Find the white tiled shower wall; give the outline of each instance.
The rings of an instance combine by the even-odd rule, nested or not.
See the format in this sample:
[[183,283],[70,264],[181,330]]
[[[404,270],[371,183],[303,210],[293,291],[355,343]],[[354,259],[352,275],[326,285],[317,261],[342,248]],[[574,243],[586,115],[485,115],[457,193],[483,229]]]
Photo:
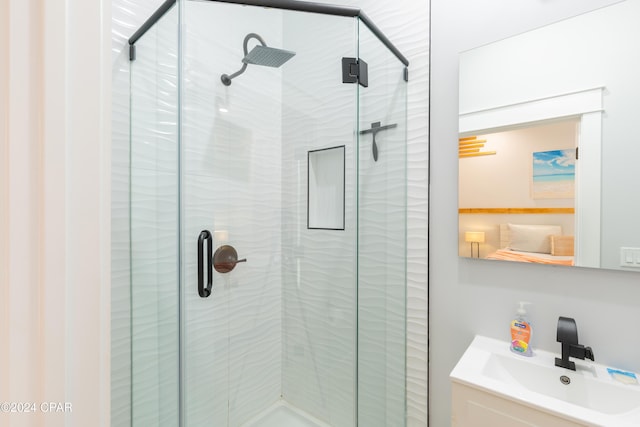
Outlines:
[[[354,314],[356,273],[356,241],[355,152],[356,88],[352,85],[335,85],[336,67],[344,56],[354,56],[356,27],[354,19],[285,12],[284,17],[284,48],[298,52],[296,57],[283,66],[283,181],[283,220],[282,241],[283,255],[283,349],[282,393],[286,401],[333,426],[347,427],[353,424],[355,401],[355,318]],[[307,151],[345,146],[345,230],[307,230]]]
[[[373,0],[352,5],[361,7],[411,61],[408,103],[408,201],[408,290],[407,301],[408,317],[407,370],[408,426],[426,426],[427,408],[426,386],[427,370],[427,195],[427,181],[428,47],[428,2],[409,0],[387,4]],[[126,49],[122,49],[127,38],[158,5],[159,1],[138,2],[118,0],[113,2],[113,62],[114,118],[113,131],[114,145],[113,217],[114,225],[113,278],[113,347],[112,402],[113,414],[112,425],[125,425],[130,416],[129,393],[130,382],[128,361],[129,343],[129,306],[128,197],[128,71],[129,66]]]
[[[336,427],[352,426],[357,397],[360,425],[397,425],[404,415],[404,261],[404,160],[406,128],[405,111],[406,84],[403,79],[403,65],[365,28],[359,27],[359,52],[369,63],[369,88],[339,84],[341,57],[355,55],[356,19],[288,12],[284,19],[284,47],[298,52],[296,58],[283,67],[283,216],[283,331],[282,393],[286,401]],[[346,170],[345,230],[311,230],[306,227],[306,199],[307,151],[344,145]],[[372,157],[371,134],[360,137],[359,145],[353,132],[355,128],[368,129],[375,121],[398,126],[377,137],[381,152],[378,163]],[[356,328],[358,337],[358,388],[356,392]],[[363,303],[354,310],[356,298]]]

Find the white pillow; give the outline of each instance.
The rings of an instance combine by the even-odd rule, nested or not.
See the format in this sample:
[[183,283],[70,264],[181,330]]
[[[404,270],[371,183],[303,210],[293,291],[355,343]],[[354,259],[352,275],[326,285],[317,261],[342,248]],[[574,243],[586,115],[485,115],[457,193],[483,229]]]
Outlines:
[[562,235],[562,230],[560,225],[528,225],[512,224],[508,224],[510,238],[509,247],[510,249],[518,251],[542,253],[551,254],[551,246],[550,235]]

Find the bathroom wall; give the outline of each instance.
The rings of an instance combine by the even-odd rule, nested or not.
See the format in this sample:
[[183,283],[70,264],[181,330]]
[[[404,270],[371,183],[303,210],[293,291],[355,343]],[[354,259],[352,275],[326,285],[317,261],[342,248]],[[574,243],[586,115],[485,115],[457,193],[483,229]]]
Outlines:
[[[380,28],[411,61],[408,89],[408,202],[408,284],[407,307],[408,316],[407,371],[408,426],[425,426],[427,418],[427,245],[428,184],[428,65],[429,43],[429,2],[425,0],[402,0],[391,4],[372,0],[362,1],[350,0],[344,4],[362,8]],[[125,153],[128,142],[128,63],[126,50],[122,49],[127,39],[162,1],[156,0],[137,2],[129,0],[114,0],[113,5],[113,127],[114,163],[113,194],[115,203],[112,212],[114,219],[114,261],[112,342],[114,350],[112,375],[113,387],[112,401],[113,415],[112,425],[124,424],[130,415],[129,401],[128,352],[128,314],[129,309],[128,290],[128,217],[126,200],[128,158]],[[341,3],[332,1],[326,3]]]
[[430,299],[437,302],[430,306],[430,412],[432,426],[450,425],[450,396],[449,373],[476,333],[507,340],[507,325],[514,312],[518,300],[532,301],[530,313],[535,329],[534,346],[555,352],[559,350],[555,337],[557,318],[561,315],[574,317],[577,322],[581,341],[593,347],[597,361],[640,372],[640,346],[628,346],[622,335],[611,332],[625,325],[635,323],[639,307],[640,291],[637,273],[614,271],[505,263],[458,258],[458,231],[457,198],[452,196],[457,192],[458,84],[458,53],[472,48],[615,2],[574,0],[561,2],[534,0],[514,3],[506,0],[492,0],[480,3],[458,0],[433,0],[432,4],[431,131],[431,157],[436,160],[431,164],[430,265]]
[[[109,420],[110,223],[110,140],[109,28],[110,4],[105,1],[87,2],[83,1],[43,2],[28,0],[5,0],[0,7],[0,223],[0,401],[4,402],[0,422],[4,426],[49,425],[87,425],[105,427]],[[62,413],[43,410],[50,401],[68,409]]]

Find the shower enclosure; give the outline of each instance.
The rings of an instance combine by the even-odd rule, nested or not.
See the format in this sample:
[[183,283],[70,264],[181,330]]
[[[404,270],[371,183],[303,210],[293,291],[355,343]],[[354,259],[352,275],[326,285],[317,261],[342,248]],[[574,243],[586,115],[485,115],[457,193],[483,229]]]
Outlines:
[[131,78],[130,214],[131,264],[131,425],[138,427],[308,426],[365,427],[405,426],[406,150],[406,97],[408,74],[406,60],[360,9],[294,1],[207,1],[175,0],[165,2],[130,40]]

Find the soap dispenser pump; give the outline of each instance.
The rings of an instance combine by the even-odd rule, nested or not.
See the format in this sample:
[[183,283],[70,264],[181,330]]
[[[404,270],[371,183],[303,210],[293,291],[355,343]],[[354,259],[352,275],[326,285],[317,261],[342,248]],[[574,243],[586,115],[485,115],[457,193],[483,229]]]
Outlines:
[[531,304],[527,302],[519,302],[519,306],[516,312],[515,318],[511,323],[511,345],[510,347],[511,351],[517,354],[529,357],[533,355],[531,348],[532,329],[526,313],[525,305]]

